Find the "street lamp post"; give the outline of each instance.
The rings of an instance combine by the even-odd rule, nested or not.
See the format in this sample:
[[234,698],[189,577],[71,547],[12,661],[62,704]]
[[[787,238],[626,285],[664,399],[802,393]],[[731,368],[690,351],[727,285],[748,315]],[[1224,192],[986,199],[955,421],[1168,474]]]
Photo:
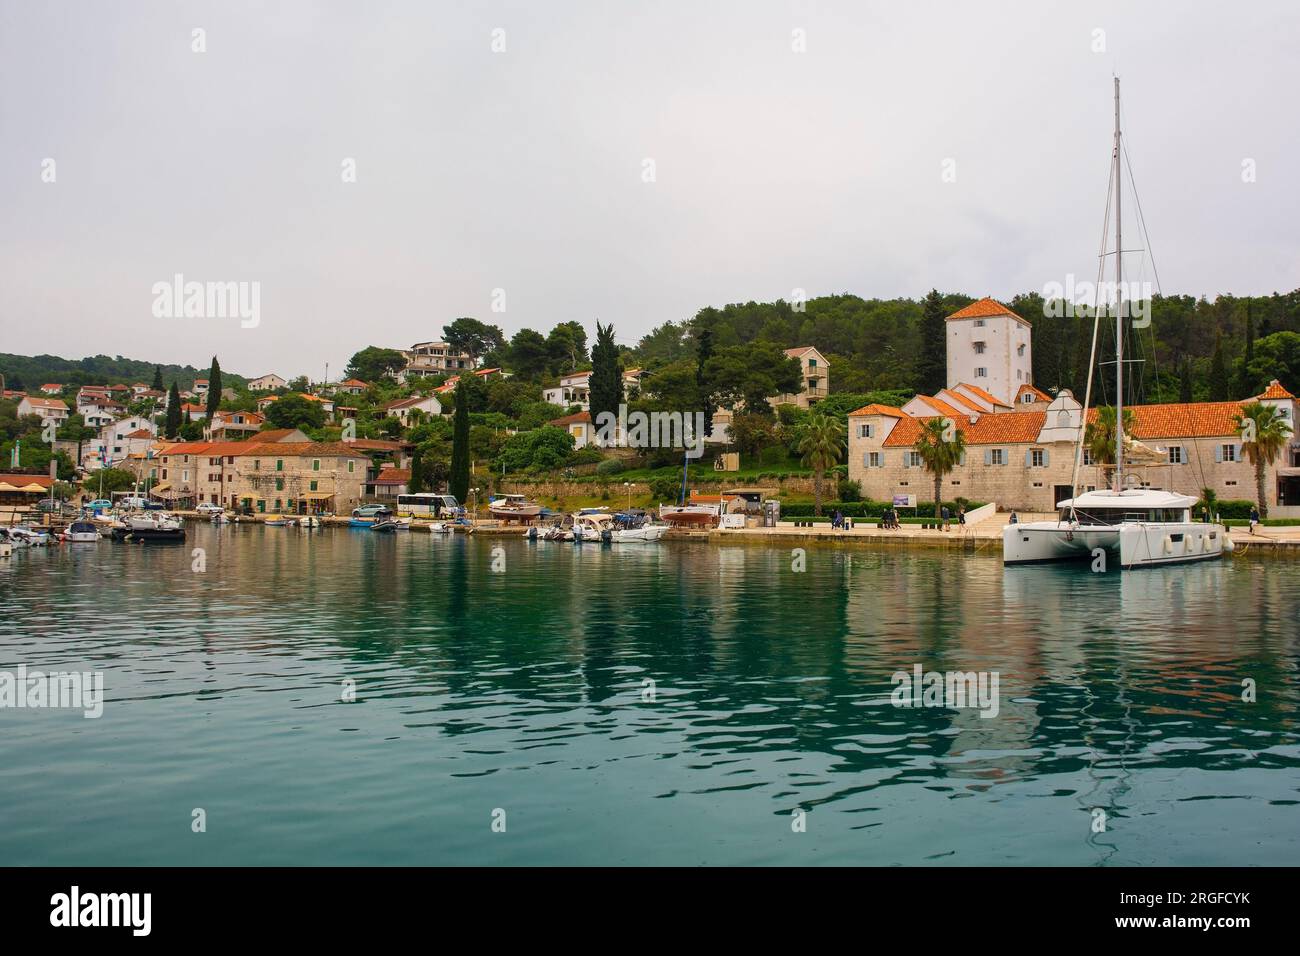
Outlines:
[[631,484],[629,481],[625,481],[624,484],[626,494],[627,502],[627,510],[630,511],[630,498],[631,490],[630,492]]

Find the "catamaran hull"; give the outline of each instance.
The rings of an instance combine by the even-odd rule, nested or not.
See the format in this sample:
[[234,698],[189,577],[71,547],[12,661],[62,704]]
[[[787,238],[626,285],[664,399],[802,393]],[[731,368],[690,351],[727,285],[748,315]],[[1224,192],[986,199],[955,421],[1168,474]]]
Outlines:
[[1231,548],[1225,529],[1217,525],[1198,523],[1155,523],[1133,522],[1114,527],[1072,527],[1054,521],[1007,525],[1003,533],[1003,560],[1006,565],[1093,560],[1098,549],[1105,552],[1107,561],[1117,560],[1123,570],[1216,559]]

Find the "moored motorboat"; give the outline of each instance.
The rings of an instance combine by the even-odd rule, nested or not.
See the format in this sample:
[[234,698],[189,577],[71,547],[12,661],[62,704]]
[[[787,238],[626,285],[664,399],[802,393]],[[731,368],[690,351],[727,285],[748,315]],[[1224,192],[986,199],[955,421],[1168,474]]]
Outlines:
[[99,530],[93,522],[81,520],[72,522],[59,536],[62,541],[70,543],[94,543],[99,541],[100,537]]
[[276,514],[268,515],[264,523],[269,527],[292,527],[295,523],[295,519],[282,515]]
[[707,504],[705,505],[685,505],[679,506],[661,505],[659,509],[659,518],[670,525],[678,525],[695,528],[712,528],[719,522],[720,506]]
[[528,501],[524,496],[516,494],[504,494],[490,501],[488,506],[490,514],[495,518],[504,522],[517,521],[527,522],[537,519],[542,513],[542,506],[536,502]]
[[[162,512],[150,512],[129,515],[124,518],[121,537],[125,540],[139,542],[147,541],[166,542],[176,542],[185,540],[185,530],[180,519]],[[113,536],[118,537],[116,531]]]

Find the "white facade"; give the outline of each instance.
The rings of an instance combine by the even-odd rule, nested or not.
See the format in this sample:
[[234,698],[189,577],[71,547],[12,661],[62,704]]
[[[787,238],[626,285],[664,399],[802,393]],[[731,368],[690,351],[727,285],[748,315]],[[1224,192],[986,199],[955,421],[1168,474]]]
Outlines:
[[17,415],[21,417],[34,414],[39,416],[43,421],[52,419],[61,424],[69,417],[69,409],[61,399],[35,398],[26,395],[20,401],[17,408]]
[[993,299],[984,299],[948,317],[946,335],[947,381],[951,383],[970,383],[990,393],[1010,406],[1022,384],[1032,384],[1032,355],[1030,324]]
[[248,381],[248,389],[251,391],[262,391],[275,390],[287,386],[287,381],[274,373],[270,373]]

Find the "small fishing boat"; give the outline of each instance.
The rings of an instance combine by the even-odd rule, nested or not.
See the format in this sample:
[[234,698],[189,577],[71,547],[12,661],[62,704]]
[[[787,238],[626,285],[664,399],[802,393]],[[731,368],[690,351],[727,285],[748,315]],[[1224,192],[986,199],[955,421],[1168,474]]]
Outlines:
[[70,543],[94,543],[99,541],[100,537],[99,531],[95,524],[89,521],[74,521],[59,535],[62,541]]
[[613,527],[613,517],[604,511],[588,510],[573,516],[573,538],[575,542],[606,543],[612,543]]
[[264,523],[269,527],[290,527],[295,525],[295,519],[282,515],[276,514],[268,515]]
[[[427,530],[432,534],[450,534],[454,532],[452,524],[445,522],[435,522],[427,525]],[[536,528],[530,528],[529,531],[535,534],[537,530]]]
[[309,529],[318,528],[322,525],[319,517],[314,515],[303,515],[298,520],[298,526]]
[[409,530],[410,524],[410,519],[397,519],[390,516],[385,518],[379,519],[370,525],[370,530],[378,532],[390,533]]

